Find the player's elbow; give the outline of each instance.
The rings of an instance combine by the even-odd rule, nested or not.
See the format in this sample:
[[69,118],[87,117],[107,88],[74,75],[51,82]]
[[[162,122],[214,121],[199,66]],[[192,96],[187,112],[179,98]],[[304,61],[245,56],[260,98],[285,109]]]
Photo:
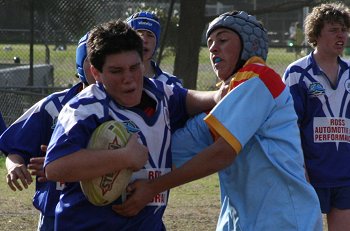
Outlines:
[[217,152],[215,156],[215,161],[216,161],[218,165],[220,170],[227,167],[235,160],[237,153],[227,141],[220,137],[216,142],[217,147],[220,147],[216,150]]
[[57,181],[57,174],[55,174],[54,167],[52,163],[48,164],[44,169],[46,178],[47,178],[47,180],[53,181]]

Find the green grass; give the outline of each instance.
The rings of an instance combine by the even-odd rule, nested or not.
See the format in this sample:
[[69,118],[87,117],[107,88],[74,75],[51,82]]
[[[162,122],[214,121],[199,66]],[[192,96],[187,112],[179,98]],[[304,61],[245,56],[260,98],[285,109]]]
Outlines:
[[[164,222],[168,231],[210,231],[215,230],[218,216],[220,211],[219,185],[217,173],[210,176],[184,185],[171,190],[168,205],[164,215]],[[4,161],[4,157],[0,154],[0,230],[11,230],[32,231],[36,231],[37,222],[39,213],[32,205],[32,198],[34,191],[34,183],[26,190],[14,192],[10,190],[5,181],[6,171]],[[323,219],[324,227],[324,231],[327,231],[325,218]]]
[[[164,216],[164,221],[168,230],[181,231],[189,230],[194,231],[207,231],[215,230],[217,218],[219,214],[220,203],[219,194],[219,186],[217,174],[215,174],[206,178],[192,182],[183,186],[173,189],[170,194],[169,203]],[[0,226],[0,230],[11,230],[32,231],[36,230],[36,227],[39,213],[32,205],[32,197],[34,193],[34,183],[27,190],[12,192],[5,181],[6,171],[4,162],[5,158],[0,154]]]
[[6,182],[6,173],[7,173],[4,162],[5,158],[0,154],[0,218],[0,230],[15,230],[32,231],[36,230],[38,215],[39,214],[32,204],[32,198],[34,191],[35,184],[31,184],[29,188],[22,191],[12,191],[8,186]]
[[[67,50],[63,51],[55,51],[53,45],[48,46],[40,45],[34,45],[34,55],[33,60],[34,64],[43,64],[47,62],[47,61],[54,66],[54,72],[55,86],[69,87],[69,86],[78,81],[78,79],[74,77],[76,72],[75,65],[75,53],[76,45],[68,45]],[[0,44],[0,64],[13,64],[13,57],[20,57],[21,64],[30,64],[30,59],[29,55],[30,53],[30,49],[29,45],[12,45]],[[11,50],[5,48],[7,47],[11,47]]]
[[[34,45],[34,64],[40,64],[45,63],[48,56],[50,62],[54,67],[55,86],[69,87],[72,84],[77,82],[79,80],[75,76],[75,53],[76,45],[68,45],[66,51],[55,51],[53,45],[45,47],[44,45]],[[205,47],[201,47],[201,51],[199,55],[199,65],[197,85],[197,89],[204,90],[212,89],[217,81],[215,74],[213,73],[209,59],[209,50]],[[29,64],[29,45],[13,45],[0,44],[0,64],[12,64],[15,56],[20,57],[22,64]],[[287,65],[294,61],[296,58],[294,52],[286,52],[286,48],[270,48],[267,63],[281,75],[282,75]],[[172,73],[173,71],[174,55],[166,49],[161,62],[161,67],[167,72]],[[12,50],[5,49],[10,46]]]

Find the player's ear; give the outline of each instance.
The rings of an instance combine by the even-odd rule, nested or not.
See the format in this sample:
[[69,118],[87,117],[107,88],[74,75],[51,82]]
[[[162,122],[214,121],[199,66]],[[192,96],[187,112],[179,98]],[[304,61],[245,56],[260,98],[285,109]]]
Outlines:
[[90,69],[92,74],[95,80],[99,82],[103,82],[102,81],[101,77],[102,73],[92,65],[91,64]]

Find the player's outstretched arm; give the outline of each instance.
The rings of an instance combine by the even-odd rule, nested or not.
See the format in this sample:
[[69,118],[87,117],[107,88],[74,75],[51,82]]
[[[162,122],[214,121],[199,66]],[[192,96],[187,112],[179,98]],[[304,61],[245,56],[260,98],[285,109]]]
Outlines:
[[125,216],[135,216],[156,194],[189,182],[212,174],[228,166],[233,162],[236,156],[236,151],[222,138],[220,138],[212,144],[183,165],[167,174],[149,181],[136,181],[128,186],[128,190],[131,194],[123,204],[113,206],[113,210],[119,214]]
[[204,91],[188,90],[188,92],[186,98],[186,105],[187,111],[189,115],[195,115],[201,112],[203,112],[212,109],[216,104],[219,101],[218,96],[218,91]]
[[33,182],[31,175],[27,169],[24,159],[20,156],[16,154],[9,154],[6,158],[6,163],[7,173],[6,178],[8,186],[14,191],[18,190],[22,191],[24,187],[26,190],[30,184]]
[[72,182],[90,179],[123,169],[128,168],[134,171],[138,170],[143,167],[148,159],[148,149],[137,141],[137,134],[133,134],[129,140],[125,147],[112,150],[104,150],[82,149],[53,161],[46,166],[45,169],[46,176],[48,180],[64,182]]

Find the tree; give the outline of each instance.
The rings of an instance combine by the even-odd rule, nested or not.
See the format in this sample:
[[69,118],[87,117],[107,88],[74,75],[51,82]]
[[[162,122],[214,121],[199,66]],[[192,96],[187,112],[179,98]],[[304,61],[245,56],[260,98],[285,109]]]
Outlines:
[[[206,0],[180,0],[180,12],[179,29],[176,48],[175,47],[176,55],[173,74],[183,79],[184,87],[191,89],[196,89],[198,66],[198,59],[200,48],[201,37],[206,24],[211,21],[215,17],[205,17],[205,10]],[[299,0],[297,1],[280,1],[267,7],[263,7],[255,10],[249,9],[238,9],[240,10],[244,10],[253,15],[256,15],[275,12],[286,12],[308,6],[313,6],[324,1],[321,0]]]
[[196,87],[198,66],[198,55],[200,50],[200,46],[201,38],[204,28],[206,24],[205,13],[205,6],[206,0],[180,0],[180,5],[179,35],[177,39],[176,54],[174,68],[174,75],[175,75],[182,79],[185,87],[191,89],[195,89]]

